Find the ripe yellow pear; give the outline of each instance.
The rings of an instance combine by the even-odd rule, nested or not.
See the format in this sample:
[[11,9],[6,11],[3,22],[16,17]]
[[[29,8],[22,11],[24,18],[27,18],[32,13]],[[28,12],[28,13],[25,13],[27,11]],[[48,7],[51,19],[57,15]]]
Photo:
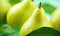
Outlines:
[[[39,28],[46,27],[50,26],[48,24],[48,22],[45,11],[44,10],[41,6],[41,5],[37,8],[36,8],[32,15],[23,25],[20,31],[20,36],[25,36],[33,31],[38,29]],[[41,4],[41,3],[40,2],[40,4]]]
[[36,6],[33,0],[23,0],[23,1],[13,6],[9,11],[7,15],[7,22],[10,26],[16,30],[20,30],[20,29],[23,24],[31,15],[36,7]]
[[1,25],[6,23],[6,15],[11,7],[10,3],[6,0],[0,0],[0,23]]
[[51,20],[50,20],[52,28],[56,29],[56,30],[60,31],[60,8],[58,8],[52,13],[51,18]]

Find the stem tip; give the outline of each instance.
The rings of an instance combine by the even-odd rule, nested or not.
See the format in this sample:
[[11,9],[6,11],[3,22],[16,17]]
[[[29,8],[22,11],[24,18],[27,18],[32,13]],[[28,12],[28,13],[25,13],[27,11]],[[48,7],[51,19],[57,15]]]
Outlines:
[[31,0],[33,1],[35,0]]
[[41,3],[40,1],[39,8],[41,8]]

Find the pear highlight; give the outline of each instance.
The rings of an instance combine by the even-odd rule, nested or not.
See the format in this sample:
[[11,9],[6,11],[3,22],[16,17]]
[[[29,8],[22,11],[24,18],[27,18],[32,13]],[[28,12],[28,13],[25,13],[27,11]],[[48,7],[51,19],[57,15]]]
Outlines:
[[16,30],[20,30],[20,29],[23,24],[31,15],[36,7],[35,3],[31,0],[23,0],[23,1],[13,6],[9,11],[7,15],[7,22],[10,26]]
[[50,22],[52,27],[53,28],[59,31],[60,31],[60,8],[58,8],[52,13]]
[[39,7],[35,9],[35,10],[32,15],[23,25],[20,31],[20,36],[25,36],[33,31],[43,27],[45,27],[49,26],[48,23],[48,22],[45,11],[44,10],[41,5],[41,2],[39,6]]

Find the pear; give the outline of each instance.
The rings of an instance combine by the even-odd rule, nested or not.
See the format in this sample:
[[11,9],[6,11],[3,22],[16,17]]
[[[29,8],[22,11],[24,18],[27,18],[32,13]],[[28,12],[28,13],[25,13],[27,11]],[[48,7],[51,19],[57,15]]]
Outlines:
[[38,8],[36,8],[32,15],[23,25],[20,31],[20,36],[25,36],[33,31],[43,27],[48,27],[49,26],[48,22],[45,11],[44,10],[41,6],[41,2],[40,5]]
[[6,15],[11,7],[10,3],[6,0],[0,0],[0,23],[1,25],[6,23]]
[[50,22],[52,27],[53,28],[59,31],[60,31],[60,8],[58,8],[52,13]]
[[23,0],[22,2],[15,5],[10,9],[7,15],[7,22],[10,26],[16,30],[18,30],[19,31],[24,22],[30,17],[36,7],[36,6],[33,0]]

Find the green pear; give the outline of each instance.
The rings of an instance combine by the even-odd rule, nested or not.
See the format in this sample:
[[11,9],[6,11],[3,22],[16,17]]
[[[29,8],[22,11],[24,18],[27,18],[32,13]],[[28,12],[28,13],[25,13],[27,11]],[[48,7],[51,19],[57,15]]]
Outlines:
[[1,25],[6,23],[6,15],[11,7],[10,3],[6,0],[0,0],[0,23]]
[[41,6],[41,5],[37,8],[36,8],[32,15],[23,25],[20,31],[20,36],[25,36],[31,32],[39,28],[46,27],[48,27],[49,26],[47,18],[44,10]]
[[36,7],[36,6],[33,0],[23,0],[22,2],[15,5],[10,9],[7,15],[7,22],[10,26],[16,30],[18,30],[19,31],[24,22],[30,17]]
[[52,13],[51,18],[51,20],[50,20],[52,28],[56,29],[56,30],[60,31],[60,8],[58,8]]

